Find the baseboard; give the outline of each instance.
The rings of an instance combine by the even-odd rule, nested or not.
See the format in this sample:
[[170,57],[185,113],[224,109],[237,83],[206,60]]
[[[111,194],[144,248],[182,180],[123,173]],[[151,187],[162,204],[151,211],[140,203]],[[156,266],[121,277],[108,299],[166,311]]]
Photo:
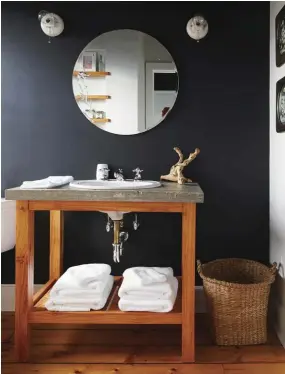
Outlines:
[[275,306],[276,310],[276,319],[274,324],[275,330],[280,341],[284,348],[285,348],[285,306],[278,303],[277,305],[277,302]]
[[272,287],[271,294],[270,312],[270,316],[271,320],[276,332],[279,339],[285,349],[285,278],[277,274],[276,279]]
[[[15,284],[2,284],[1,287],[1,310],[2,312],[13,311],[15,310]],[[196,286],[195,289],[195,298],[196,302],[195,307],[195,312],[198,313],[205,313],[206,311],[206,306],[205,299],[202,286]],[[35,285],[34,288],[34,292],[36,292],[44,285]]]
[[[14,311],[15,309],[15,284],[2,284],[1,287],[1,311],[5,312],[10,311]],[[38,291],[43,285],[35,285],[34,288],[34,293]]]

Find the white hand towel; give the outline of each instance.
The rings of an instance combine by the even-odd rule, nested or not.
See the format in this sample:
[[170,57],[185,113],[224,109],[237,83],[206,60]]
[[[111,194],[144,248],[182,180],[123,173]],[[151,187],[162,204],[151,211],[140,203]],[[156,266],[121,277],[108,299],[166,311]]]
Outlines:
[[172,297],[176,294],[178,285],[178,280],[174,277],[170,277],[167,282],[161,283],[156,283],[148,285],[142,286],[138,285],[134,282],[128,278],[124,278],[121,286],[118,292],[119,298],[127,298],[131,300],[137,300],[152,299],[150,300],[164,299],[164,300]]
[[84,304],[89,304],[94,302],[94,300],[99,300],[103,297],[105,297],[106,292],[110,292],[114,282],[114,277],[110,274],[106,279],[103,286],[101,291],[99,292],[93,289],[88,290],[80,289],[76,289],[72,290],[72,289],[65,290],[63,289],[60,293],[50,292],[50,299],[55,303],[64,304],[68,303],[75,304],[73,303],[79,304],[77,303]]
[[95,292],[92,297],[88,296],[89,297],[84,297],[84,295],[74,295],[58,297],[54,297],[50,296],[50,297],[44,306],[50,311],[81,311],[98,310],[102,309],[105,305],[112,289],[114,281],[114,276],[109,276],[102,292],[99,294]]
[[47,189],[57,187],[68,184],[69,183],[75,179],[71,176],[50,176],[44,179],[31,181],[24,181],[20,187],[20,188],[25,189]]
[[124,270],[123,277],[133,282],[134,286],[141,286],[153,284],[158,283],[162,283],[167,281],[169,277],[173,277],[173,269],[169,267],[135,267]]
[[75,294],[81,295],[85,293],[85,296],[88,295],[88,290],[92,290],[100,293],[103,291],[111,271],[111,267],[106,264],[85,264],[83,265],[75,266],[68,269],[58,280],[53,287],[50,293],[51,296],[58,296],[60,295],[67,296]]
[[129,297],[125,297],[120,299],[118,305],[121,311],[129,312],[133,311],[150,312],[155,312],[164,313],[168,312],[172,310],[174,306],[177,294],[178,286],[178,282],[176,282],[176,287],[171,297],[167,299],[148,299],[142,298],[139,300],[130,299]]

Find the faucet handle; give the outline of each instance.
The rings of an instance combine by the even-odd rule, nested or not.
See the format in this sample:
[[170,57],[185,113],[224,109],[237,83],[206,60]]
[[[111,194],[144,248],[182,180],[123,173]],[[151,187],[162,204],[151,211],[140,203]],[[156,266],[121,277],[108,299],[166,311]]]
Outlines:
[[138,167],[135,167],[137,168],[132,171],[136,174],[135,175],[134,180],[137,181],[141,180],[142,179],[141,174],[143,171],[143,170]]
[[118,171],[114,173],[114,177],[116,180],[123,181],[124,179],[123,171],[122,169],[118,169]]

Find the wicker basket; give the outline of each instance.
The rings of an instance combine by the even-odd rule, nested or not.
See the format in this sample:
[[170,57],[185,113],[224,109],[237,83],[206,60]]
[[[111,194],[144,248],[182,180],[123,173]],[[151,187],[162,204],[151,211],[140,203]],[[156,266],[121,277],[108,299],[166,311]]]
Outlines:
[[208,308],[212,324],[211,324],[216,344],[221,345],[245,345],[266,343],[267,337],[267,315],[269,294],[271,285],[274,281],[277,265],[275,262],[271,268],[269,268],[262,264],[249,260],[232,258],[234,259],[224,259],[213,261],[203,265],[197,260],[198,273],[203,280],[204,291],[206,296]]

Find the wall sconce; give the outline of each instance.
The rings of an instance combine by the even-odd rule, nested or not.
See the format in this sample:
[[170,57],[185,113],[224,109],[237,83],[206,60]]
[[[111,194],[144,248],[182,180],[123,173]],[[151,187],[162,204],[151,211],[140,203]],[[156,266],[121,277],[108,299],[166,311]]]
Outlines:
[[54,13],[49,12],[44,10],[41,10],[38,15],[38,19],[40,22],[41,28],[44,33],[49,37],[48,43],[51,43],[51,37],[55,37],[59,35],[63,32],[64,28],[64,23],[61,17]]
[[196,14],[192,17],[187,24],[186,29],[187,32],[190,37],[198,42],[207,35],[208,31],[208,23],[205,18],[201,15]]

